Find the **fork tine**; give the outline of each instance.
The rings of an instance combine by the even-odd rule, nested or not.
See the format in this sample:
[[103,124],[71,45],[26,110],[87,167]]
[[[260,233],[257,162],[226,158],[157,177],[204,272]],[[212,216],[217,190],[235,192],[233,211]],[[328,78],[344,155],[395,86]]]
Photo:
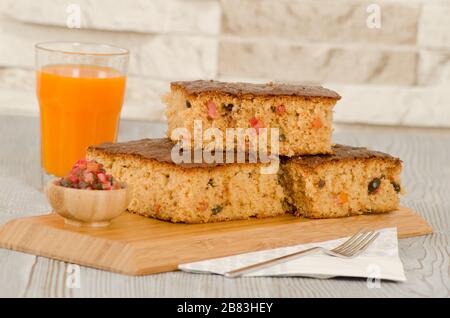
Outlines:
[[332,250],[333,252],[337,252],[341,249],[344,248],[355,241],[360,235],[366,232],[366,230],[362,229],[360,229],[360,230],[344,242]]
[[363,230],[360,231],[351,237],[346,241],[332,250],[335,252],[339,252],[345,249],[350,246],[355,242],[357,242],[360,240],[361,236],[364,236],[366,232]]
[[334,252],[338,253],[342,250],[353,244],[354,242],[358,242],[360,240],[361,236],[367,234],[365,233],[369,233],[366,230],[362,229],[360,230],[346,241],[332,250]]
[[356,244],[344,251],[345,254],[349,256],[353,256],[357,253],[358,253],[361,248],[368,242],[371,240],[376,233],[373,231],[371,231],[360,241]]
[[359,236],[357,240],[355,240],[350,244],[345,247],[338,250],[339,253],[344,254],[349,254],[358,246],[363,242],[364,242],[370,237],[373,232],[374,231],[367,231],[369,232],[365,232]]
[[354,253],[353,256],[356,256],[360,254],[366,250],[371,244],[379,235],[380,233],[378,232],[374,234],[369,241],[368,241],[363,245],[359,248],[359,250]]

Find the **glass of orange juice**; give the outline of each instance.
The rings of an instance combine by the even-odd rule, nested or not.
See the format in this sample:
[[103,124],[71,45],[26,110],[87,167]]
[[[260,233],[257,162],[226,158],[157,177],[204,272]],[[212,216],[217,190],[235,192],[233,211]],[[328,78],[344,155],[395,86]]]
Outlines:
[[88,146],[105,142],[116,142],[120,115],[125,93],[127,68],[129,57],[128,50],[110,45],[87,43],[57,42],[47,42],[36,45],[37,86],[37,94],[40,110],[41,165],[44,171],[44,175],[63,176],[69,172],[73,164],[79,159],[85,157]]

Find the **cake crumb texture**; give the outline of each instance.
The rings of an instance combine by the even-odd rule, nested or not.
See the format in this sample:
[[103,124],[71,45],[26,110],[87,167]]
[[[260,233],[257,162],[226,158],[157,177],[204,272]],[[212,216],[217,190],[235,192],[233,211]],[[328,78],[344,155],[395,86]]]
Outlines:
[[383,213],[398,209],[399,205],[399,194],[403,189],[400,183],[401,161],[387,154],[369,150],[365,148],[337,145],[333,147],[335,154],[330,156],[321,156],[301,157],[286,161],[282,166],[283,170],[282,179],[288,194],[289,202],[294,206],[296,215],[312,218],[323,218],[340,217],[370,213]]

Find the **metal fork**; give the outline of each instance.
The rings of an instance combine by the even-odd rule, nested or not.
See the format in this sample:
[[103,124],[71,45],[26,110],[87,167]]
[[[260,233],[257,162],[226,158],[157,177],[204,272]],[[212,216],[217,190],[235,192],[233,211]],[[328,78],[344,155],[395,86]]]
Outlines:
[[322,247],[315,247],[268,260],[233,270],[225,273],[224,276],[230,278],[234,278],[252,272],[289,261],[300,257],[321,251],[326,254],[331,256],[348,259],[354,258],[366,250],[379,235],[379,232],[372,231],[360,230],[346,241],[332,250],[329,250]]

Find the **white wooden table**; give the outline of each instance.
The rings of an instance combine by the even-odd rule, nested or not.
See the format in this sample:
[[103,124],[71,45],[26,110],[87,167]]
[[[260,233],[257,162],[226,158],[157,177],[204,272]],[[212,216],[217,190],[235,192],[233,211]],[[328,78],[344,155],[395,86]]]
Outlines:
[[[0,297],[418,297],[450,297],[449,259],[450,247],[450,130],[348,126],[338,126],[335,135],[335,142],[366,146],[391,153],[402,158],[405,163],[403,179],[409,194],[403,198],[403,204],[416,210],[433,226],[435,233],[429,236],[399,240],[400,256],[404,264],[408,281],[404,283],[382,282],[380,288],[368,289],[365,279],[341,279],[321,280],[305,278],[242,278],[233,280],[213,275],[191,274],[176,272],[140,277],[130,277],[84,267],[80,268],[80,288],[68,288],[67,281],[71,276],[67,271],[69,264],[62,262],[6,250],[0,249]],[[43,195],[38,189],[40,184],[38,118],[0,116],[0,223],[22,216],[48,213],[49,209]],[[119,140],[129,140],[144,137],[156,137],[164,135],[165,125],[134,122],[122,122]]]

